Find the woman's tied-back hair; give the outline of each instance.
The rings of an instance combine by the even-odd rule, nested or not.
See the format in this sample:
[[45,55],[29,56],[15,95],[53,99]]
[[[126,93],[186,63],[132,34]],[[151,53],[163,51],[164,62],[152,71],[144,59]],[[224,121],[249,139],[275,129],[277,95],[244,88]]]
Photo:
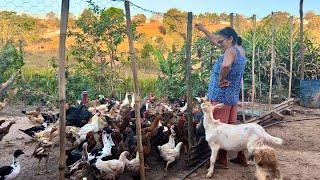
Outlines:
[[242,39],[239,35],[237,38],[237,45],[241,46],[242,44]]
[[232,36],[233,41],[231,42],[235,45],[237,42],[237,40],[238,36],[234,29],[230,27],[226,27],[222,29],[217,32],[217,34],[222,36],[226,38],[231,38]]

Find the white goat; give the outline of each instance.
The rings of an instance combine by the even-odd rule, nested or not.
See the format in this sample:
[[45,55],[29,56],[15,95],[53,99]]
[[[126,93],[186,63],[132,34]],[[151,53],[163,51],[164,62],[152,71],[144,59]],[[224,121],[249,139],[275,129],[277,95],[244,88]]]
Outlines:
[[213,113],[214,109],[221,108],[224,104],[218,104],[214,106],[209,102],[201,103],[201,108],[204,114],[204,119],[203,124],[205,129],[206,139],[211,149],[210,166],[207,173],[206,177],[209,178],[211,177],[213,173],[214,165],[218,151],[221,148],[228,151],[241,151],[246,149],[250,146],[257,141],[265,141],[269,142],[273,144],[282,144],[283,140],[279,138],[270,135],[259,125],[255,123],[243,124],[238,125],[234,125],[222,123],[220,121],[213,118]]

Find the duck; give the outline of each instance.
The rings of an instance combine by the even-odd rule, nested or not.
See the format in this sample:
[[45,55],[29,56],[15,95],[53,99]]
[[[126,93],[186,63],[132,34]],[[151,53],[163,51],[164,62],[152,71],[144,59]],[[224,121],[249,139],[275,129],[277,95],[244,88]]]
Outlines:
[[21,168],[18,158],[20,156],[23,154],[26,154],[21,150],[19,149],[15,151],[13,157],[13,162],[11,166],[6,166],[0,167],[0,179],[3,180],[8,180],[15,179],[19,175]]

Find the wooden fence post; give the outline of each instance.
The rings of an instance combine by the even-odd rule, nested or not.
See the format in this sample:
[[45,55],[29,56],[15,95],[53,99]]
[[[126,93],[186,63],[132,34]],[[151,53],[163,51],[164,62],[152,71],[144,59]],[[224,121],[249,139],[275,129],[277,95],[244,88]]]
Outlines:
[[290,68],[289,81],[288,96],[288,100],[291,96],[291,92],[292,80],[292,73],[293,57],[293,16],[290,16]]
[[230,27],[234,28],[234,17],[233,13],[230,13]]
[[272,92],[273,76],[273,67],[275,55],[274,48],[274,42],[275,30],[273,22],[274,24],[274,13],[272,12],[271,19],[272,33],[271,52],[271,61],[270,76],[269,93],[269,110],[271,110],[272,106],[271,107],[272,99]]
[[186,47],[186,59],[185,63],[186,79],[186,86],[187,92],[186,90],[187,100],[187,113],[186,111],[188,122],[188,132],[189,150],[193,145],[193,136],[194,138],[193,127],[192,108],[192,104],[191,77],[191,54],[192,34],[192,20],[193,16],[192,12],[188,12],[187,30]]
[[130,8],[130,2],[127,0],[125,0],[125,8],[126,16],[127,32],[129,47],[131,62],[131,68],[133,75],[134,85],[135,105],[134,104],[135,111],[136,123],[137,141],[139,157],[140,167],[139,166],[141,180],[145,180],[145,171],[144,160],[142,142],[140,114],[140,100],[139,85],[137,73],[137,68],[135,52],[133,41],[133,36],[131,19]]
[[303,0],[300,0],[299,12],[300,16],[300,50],[301,66],[301,80],[305,79],[304,78],[305,69],[304,54],[304,41],[303,37],[304,38],[303,34],[304,29],[303,25],[304,27],[303,20]]
[[66,135],[66,118],[65,101],[66,97],[65,86],[66,83],[65,78],[65,46],[67,30],[68,21],[69,9],[69,0],[62,0],[61,10],[60,29],[59,50],[59,80],[58,84],[59,88],[59,110],[60,108],[59,115],[59,129],[60,145],[59,166],[59,180],[64,180],[65,178],[65,157]]
[[252,109],[254,109],[255,90],[255,63],[256,41],[256,15],[253,15],[253,34],[252,51],[252,93],[251,97],[252,105]]

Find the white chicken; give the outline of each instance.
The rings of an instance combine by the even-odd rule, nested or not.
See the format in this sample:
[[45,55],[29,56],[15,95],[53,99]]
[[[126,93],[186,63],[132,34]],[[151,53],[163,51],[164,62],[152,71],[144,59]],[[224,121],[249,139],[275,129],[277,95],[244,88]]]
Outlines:
[[120,106],[120,110],[123,106],[129,105],[129,97],[128,99],[129,94],[130,93],[126,92],[125,98],[122,102]]
[[167,160],[166,167],[166,173],[169,165],[170,164],[176,160],[180,155],[180,150],[183,143],[181,142],[180,142],[173,148],[159,148],[159,145],[158,148],[160,151],[160,156],[162,156],[163,157],[166,162]]
[[101,111],[99,112],[104,113],[108,111],[108,108],[109,104],[107,103],[108,104],[103,104],[96,107],[89,107],[88,110],[89,112],[94,113],[96,111]]
[[174,137],[175,139],[175,134],[171,134],[169,137],[169,139],[168,143],[161,145],[163,146],[158,146],[158,148],[160,151],[161,153],[163,149],[171,149],[175,148],[175,141]]
[[132,98],[131,101],[131,105],[130,105],[133,110],[134,108],[135,101],[135,97],[134,93],[131,93]]
[[95,165],[95,166],[100,172],[102,176],[106,179],[114,179],[120,174],[124,172],[124,167],[125,169],[126,162],[128,162],[127,155],[129,155],[129,152],[125,151],[121,153],[118,160],[114,159],[114,160],[103,161],[100,159],[98,159]]
[[95,133],[99,131],[100,129],[104,127],[101,122],[103,121],[100,116],[101,116],[101,113],[99,112],[92,117],[91,122],[92,123],[87,124],[80,128],[80,129],[78,133],[77,144],[81,144],[79,143],[86,139],[86,136],[88,132],[93,131]]
[[139,153],[137,150],[136,155],[137,156],[133,159],[129,161],[129,159],[126,163],[126,167],[128,170],[133,176],[137,176],[139,173],[139,168],[140,164],[139,157]]

